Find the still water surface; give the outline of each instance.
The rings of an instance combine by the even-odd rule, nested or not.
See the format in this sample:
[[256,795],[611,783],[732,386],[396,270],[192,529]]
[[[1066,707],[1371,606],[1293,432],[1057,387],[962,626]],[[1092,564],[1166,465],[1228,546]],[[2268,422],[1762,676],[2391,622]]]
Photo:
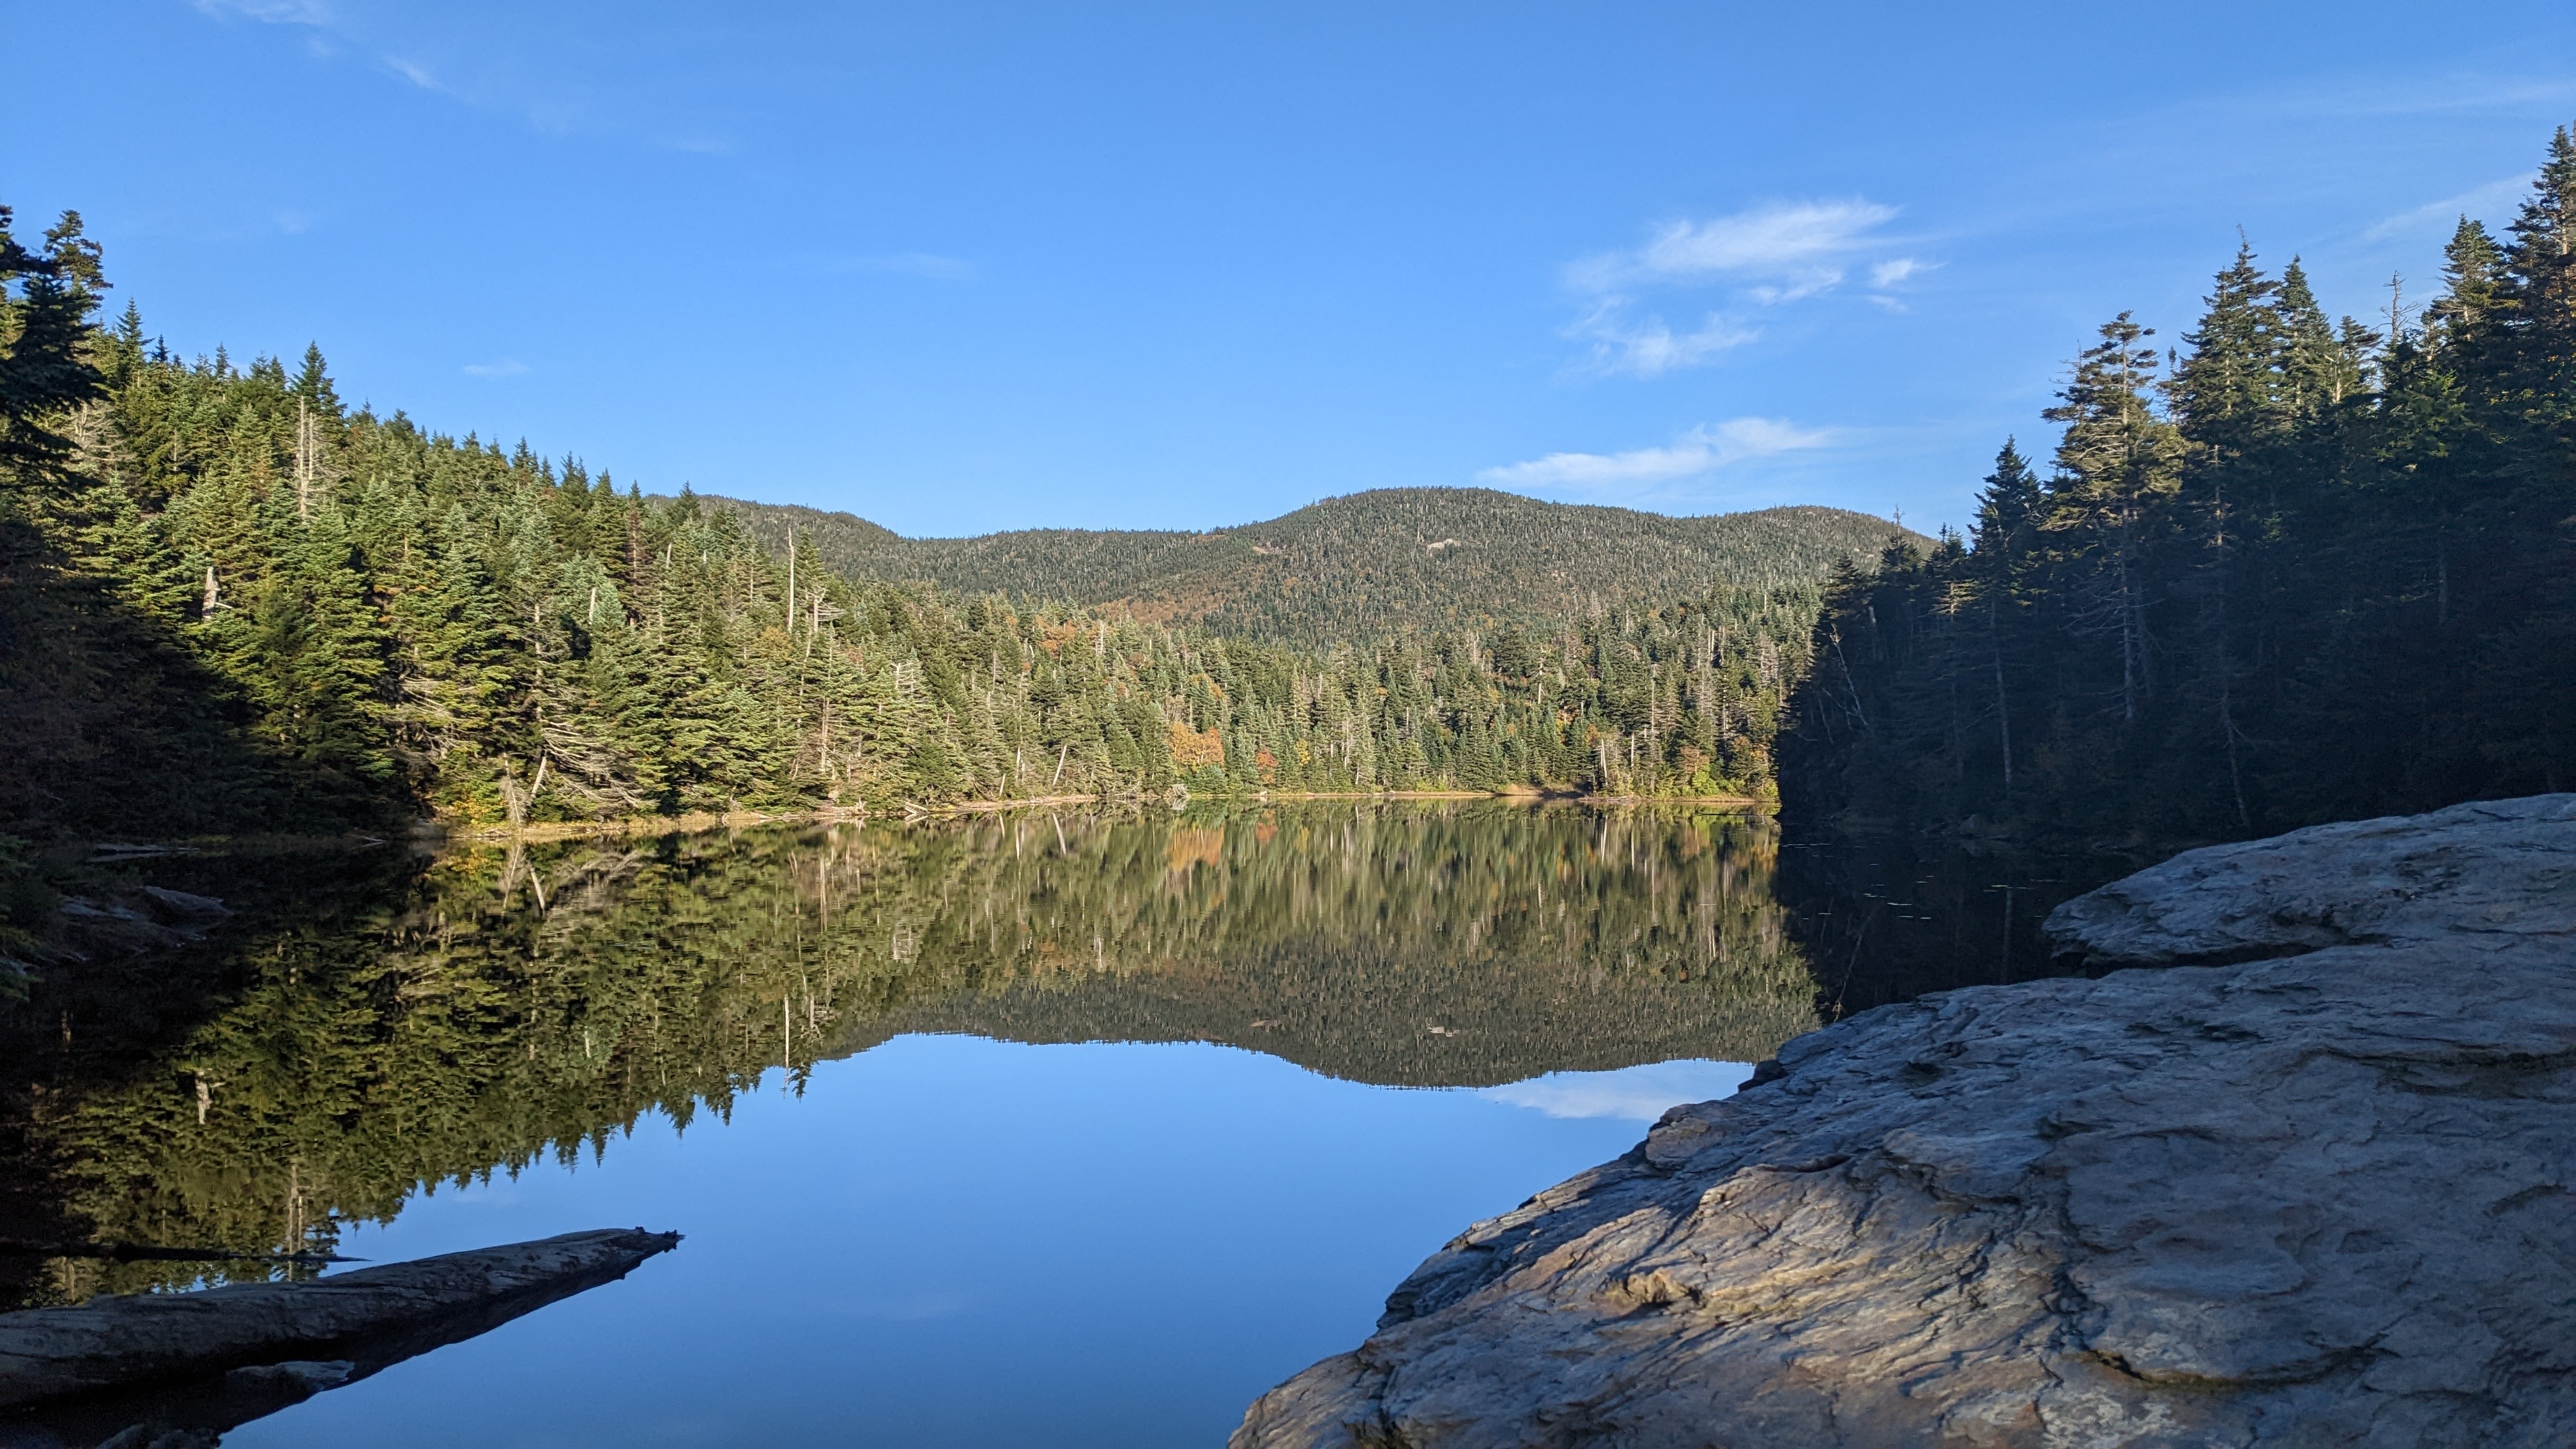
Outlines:
[[[1726,1094],[1784,1039],[1837,1012],[1943,985],[2033,973],[2026,937],[2039,908],[2106,873],[1914,858],[1890,846],[1782,842],[1769,821],[1714,811],[1604,811],[1482,803],[1288,805],[1234,815],[1055,815],[466,851],[343,889],[328,911],[237,940],[222,1003],[133,1062],[96,1066],[37,1123],[63,1161],[65,1206],[107,1240],[266,1249],[302,1245],[382,1262],[605,1225],[680,1229],[687,1241],[630,1277],[231,1431],[226,1444],[1207,1444],[1221,1441],[1252,1396],[1367,1334],[1389,1288],[1460,1227],[1630,1147],[1665,1106]],[[222,1266],[64,1264],[40,1297],[183,1282]]]

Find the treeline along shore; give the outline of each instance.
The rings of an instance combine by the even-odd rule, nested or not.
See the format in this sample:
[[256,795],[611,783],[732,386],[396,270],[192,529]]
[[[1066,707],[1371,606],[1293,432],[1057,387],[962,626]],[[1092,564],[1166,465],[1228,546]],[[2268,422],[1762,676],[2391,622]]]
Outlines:
[[[0,781],[0,832],[25,838],[380,827],[422,817],[466,830],[697,813],[808,811],[1077,796],[1540,789],[1630,795],[1771,796],[1773,743],[1821,605],[1821,566],[1790,582],[1708,582],[1685,596],[1600,601],[1560,617],[1298,646],[1149,621],[1144,610],[974,592],[831,568],[804,529],[762,547],[740,509],[619,489],[608,475],[345,405],[318,349],[291,368],[276,359],[180,358],[148,335],[136,306],[102,328],[100,254],[68,214],[37,250],[7,242],[6,489],[0,491],[0,721],[16,765]],[[1898,530],[1847,514],[1864,527],[1841,550],[1871,553]],[[1817,520],[1786,521],[1813,554]]]
[[2419,311],[2397,287],[2376,322],[2329,321],[2296,259],[2275,276],[2246,247],[2215,277],[2204,313],[2172,352],[2127,313],[2104,326],[2045,417],[2064,428],[2045,474],[2008,443],[1986,480],[1972,531],[1841,572],[1831,586],[1785,760],[1784,794],[1798,808],[1894,823],[2183,841],[2242,838],[2302,825],[2570,788],[2576,781],[2576,143],[2561,129],[2517,218],[2500,234],[2463,217],[2443,256],[2441,290]]
[[[2329,319],[2295,260],[2276,277],[2242,250],[2174,348],[2124,313],[2080,357],[2046,421],[2063,429],[2044,472],[2009,443],[1985,483],[1974,528],[1933,541],[1832,509],[1678,521],[1458,489],[1362,494],[1214,535],[1039,532],[916,544],[852,518],[621,489],[606,474],[345,404],[323,360],[181,358],[149,334],[135,305],[102,326],[102,254],[70,213],[33,245],[0,238],[0,790],[0,839],[380,829],[425,818],[467,832],[704,815],[919,808],[1009,800],[1517,790],[1778,800],[1821,819],[2184,841],[2558,787],[2576,778],[2576,150],[2561,132],[2520,215],[2500,236],[2464,218],[2429,306],[2393,292],[2378,324]],[[1034,578],[1063,598],[958,587]]]

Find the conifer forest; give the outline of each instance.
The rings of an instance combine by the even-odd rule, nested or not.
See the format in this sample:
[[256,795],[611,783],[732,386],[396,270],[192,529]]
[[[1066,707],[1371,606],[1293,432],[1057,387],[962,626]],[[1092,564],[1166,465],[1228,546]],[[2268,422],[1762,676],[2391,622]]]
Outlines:
[[1819,813],[1919,825],[2170,840],[2217,839],[2576,786],[2576,143],[2561,129],[2518,216],[2500,236],[2464,217],[2443,256],[2441,290],[2425,305],[2395,286],[2371,319],[2331,318],[2296,260],[2271,273],[2248,244],[2213,278],[2200,319],[2169,343],[2123,313],[2077,358],[2045,420],[2063,431],[2043,463],[2007,441],[1987,477],[1971,531],[1838,572],[1830,585],[1783,766],[1786,797]]
[[2563,1445],[2576,1418],[2576,976],[2576,8],[2535,5],[2444,28],[2393,4],[2185,12],[1658,5],[1603,8],[504,5],[102,0],[14,9],[0,200],[0,1449],[430,1449],[460,1443],[1314,1448],[1950,1442]]
[[0,829],[189,832],[368,825],[421,815],[466,828],[641,815],[1057,797],[1547,787],[1644,794],[1765,794],[1789,684],[1803,674],[1822,573],[1601,607],[1555,620],[1295,647],[1050,600],[836,571],[803,528],[764,547],[744,512],[688,496],[656,500],[581,467],[344,406],[318,349],[298,362],[177,357],[149,336],[137,308],[98,328],[99,253],[67,216],[37,252],[14,250],[4,568],[6,726],[21,764],[0,787]]
[[[2079,355],[2046,417],[2059,439],[2043,458],[2003,445],[1969,531],[1932,540],[1826,509],[1686,521],[1473,493],[1359,495],[1226,536],[1031,533],[918,545],[844,516],[645,493],[580,464],[346,405],[318,347],[296,361],[174,353],[130,302],[110,321],[103,254],[71,213],[36,240],[0,239],[0,735],[0,836],[344,830],[430,819],[464,829],[729,810],[891,809],[1034,798],[1501,789],[1772,798],[1824,818],[2204,840],[2576,781],[2576,150],[2562,131],[2520,216],[2501,236],[2463,220],[2429,306],[2395,289],[2368,321],[2329,315],[2296,260],[2273,274],[2248,245],[2215,277],[2201,318],[2168,340],[2125,312]],[[1412,539],[1471,515],[1502,543],[1444,575],[1461,538]],[[996,587],[1035,577],[1053,596]]]

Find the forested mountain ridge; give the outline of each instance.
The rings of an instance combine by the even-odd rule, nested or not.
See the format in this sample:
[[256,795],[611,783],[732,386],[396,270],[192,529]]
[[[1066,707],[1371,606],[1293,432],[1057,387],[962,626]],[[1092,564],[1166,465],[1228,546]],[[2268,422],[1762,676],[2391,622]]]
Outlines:
[[2576,140],[2560,129],[2520,214],[2502,237],[2463,217],[2445,252],[2442,293],[2418,313],[2390,301],[2386,330],[2326,316],[2297,261],[2272,276],[2246,247],[2215,279],[2203,315],[2172,360],[2127,313],[2103,327],[2045,419],[2064,426],[2045,477],[2009,444],[1986,479],[1974,532],[1840,576],[1818,629],[1816,674],[1802,687],[1783,788],[1799,807],[1898,821],[2177,838],[2224,837],[2576,786]]
[[467,828],[638,815],[1093,795],[1543,787],[1645,794],[1767,794],[1779,711],[1804,662],[1821,581],[1766,588],[1715,585],[1648,605],[1604,605],[1554,619],[1301,649],[1053,601],[842,576],[806,532],[764,549],[734,509],[645,497],[579,465],[345,406],[318,348],[291,369],[278,359],[181,358],[148,336],[137,308],[99,328],[100,257],[68,214],[39,252],[0,247],[0,754],[0,857],[21,839],[382,828],[424,816]]
[[1197,622],[1220,634],[1319,649],[1442,630],[1542,627],[1604,607],[1657,607],[1722,586],[1737,590],[1804,589],[1841,562],[1868,561],[1900,541],[1930,542],[1888,521],[1839,509],[1802,505],[1703,517],[1673,517],[1623,508],[1555,503],[1483,488],[1406,488],[1331,497],[1273,520],[1204,532],[1037,529],[952,539],[904,537],[849,514],[704,496],[703,501],[741,514],[748,532],[775,550],[806,529],[823,561],[850,577],[1064,601],[1165,622]]

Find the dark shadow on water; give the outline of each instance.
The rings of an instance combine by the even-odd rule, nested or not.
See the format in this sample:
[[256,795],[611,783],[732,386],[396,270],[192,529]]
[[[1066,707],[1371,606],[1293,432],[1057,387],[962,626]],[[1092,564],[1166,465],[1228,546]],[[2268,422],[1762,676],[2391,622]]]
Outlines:
[[1808,833],[1783,840],[1774,884],[1817,980],[1819,1016],[1827,1022],[1876,1007],[1962,987],[2010,983],[2068,974],[2068,963],[2052,960],[2038,928],[2056,905],[2150,863],[2124,856],[2047,854],[1988,844],[1906,836]]

